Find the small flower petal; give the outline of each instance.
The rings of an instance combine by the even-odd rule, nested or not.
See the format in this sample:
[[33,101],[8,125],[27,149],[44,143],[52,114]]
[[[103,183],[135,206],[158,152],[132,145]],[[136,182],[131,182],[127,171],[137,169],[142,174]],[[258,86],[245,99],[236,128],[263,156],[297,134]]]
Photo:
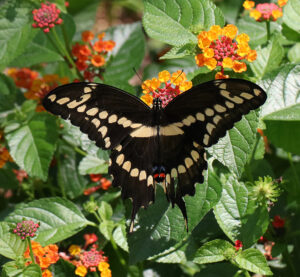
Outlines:
[[243,72],[247,70],[247,67],[245,63],[243,62],[234,61],[232,69],[236,72],[239,73]]
[[75,273],[75,274],[80,276],[83,277],[87,274],[87,268],[83,266],[80,266],[76,268]]

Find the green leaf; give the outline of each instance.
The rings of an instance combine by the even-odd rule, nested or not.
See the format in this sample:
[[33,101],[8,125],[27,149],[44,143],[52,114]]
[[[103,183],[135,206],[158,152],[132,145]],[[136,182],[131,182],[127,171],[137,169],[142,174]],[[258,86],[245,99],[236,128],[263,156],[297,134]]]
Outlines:
[[293,167],[289,167],[283,174],[283,179],[286,180],[285,188],[287,191],[287,204],[288,202],[291,206],[294,202],[299,203],[300,195],[300,165],[299,163],[295,163]]
[[64,277],[66,276],[71,277],[75,277],[75,266],[68,261],[61,259],[59,259],[56,263],[51,266],[53,276],[58,277]]
[[101,222],[99,228],[100,231],[108,241],[109,239],[110,241],[114,227],[114,222],[110,220],[105,220]]
[[300,154],[300,103],[295,105],[272,113],[264,117],[264,122],[266,125],[265,135],[267,136],[269,141],[273,143],[276,146],[282,148],[287,151],[297,154]]
[[160,56],[160,60],[167,59],[171,59],[182,58],[186,56],[195,55],[195,45],[187,44],[183,46],[176,46],[174,47],[169,51],[161,57]]
[[300,65],[288,64],[279,68],[268,75],[266,79],[263,80],[261,85],[266,91],[268,95],[268,98],[262,109],[263,120],[266,119],[267,128],[265,131],[269,140],[277,146],[281,147],[290,152],[299,153],[298,141],[299,135],[298,133],[299,117],[298,117],[300,100],[299,95],[300,85],[297,79],[300,72]]
[[111,218],[113,214],[113,210],[110,204],[106,202],[102,201],[100,203],[100,207],[98,208],[98,212],[100,216],[100,217],[104,222],[104,220],[108,220],[111,219]]
[[197,44],[197,37],[191,32],[193,31],[197,33],[208,28],[213,25],[224,25],[224,17],[222,13],[211,1],[207,0],[196,1],[194,0],[171,1],[165,0],[144,0],[144,8],[143,25],[148,35],[153,38],[174,46],[179,46],[187,44]]
[[[55,145],[58,137],[56,121],[50,114],[44,113],[40,113],[34,115],[29,122],[24,122],[21,127],[8,133],[6,132],[6,137],[10,149],[10,153],[18,165],[18,166],[22,168],[30,175],[46,180],[48,173],[48,169],[55,149]],[[10,126],[7,126],[7,130]]]
[[265,232],[269,224],[269,218],[267,210],[265,206],[259,206],[250,198],[248,189],[243,182],[239,182],[231,174],[223,186],[223,190],[221,199],[214,209],[215,216],[219,225],[226,235],[234,242],[238,239],[242,241],[244,247],[249,247],[255,243]]
[[1,73],[0,74],[0,112],[11,110],[14,106],[15,101],[16,103],[16,87],[12,79]]
[[283,9],[283,22],[292,29],[300,33],[300,2],[297,0],[289,0],[288,2]]
[[235,249],[233,245],[227,241],[219,239],[217,239],[206,243],[199,249],[197,251],[193,260],[193,262],[200,264],[202,264],[218,262],[225,260],[231,255],[235,254]]
[[261,81],[260,85],[264,88],[267,93],[268,97],[265,104],[262,106],[261,113],[262,116],[265,116],[277,111],[287,108],[296,104],[300,102],[299,94],[300,86],[298,81],[298,77],[300,73],[300,65],[291,64],[287,64],[282,66],[270,73]]
[[273,274],[268,266],[267,262],[264,256],[259,250],[255,249],[248,249],[238,253],[235,259],[235,262],[242,268],[255,273],[265,275],[273,275]]
[[53,62],[58,61],[63,61],[63,58],[57,52],[47,38],[44,32],[40,30],[30,43],[26,47],[23,53],[11,62],[10,61],[10,66],[19,67],[27,67],[44,62],[45,63]]
[[135,74],[133,68],[138,69],[144,57],[145,49],[145,41],[143,32],[140,23],[132,23],[134,24],[121,25],[111,28],[106,31],[107,38],[111,39],[117,43],[111,54],[111,56],[103,75],[104,83],[108,82],[122,82],[127,81]]
[[273,37],[266,47],[262,48],[260,48],[260,47],[256,49],[257,53],[257,59],[249,65],[257,78],[261,79],[266,73],[272,71],[270,70],[276,69],[281,62],[281,61],[284,56],[284,50],[280,43],[280,39],[279,36],[275,36],[277,37]]
[[[95,23],[96,16],[98,5],[99,7],[99,2],[96,0],[91,0],[87,2],[77,1],[72,1],[72,2],[69,9],[67,10],[71,10],[72,16],[76,25],[76,33],[74,37],[74,40],[81,40],[81,33],[86,30],[91,30],[93,27]],[[73,14],[72,11],[75,7],[76,10]]]
[[3,267],[3,273],[4,271],[6,275],[3,276],[7,277],[5,276],[12,277],[40,277],[42,276],[42,272],[40,266],[36,264],[31,264],[25,267],[20,267],[17,262],[14,261],[6,263]]
[[79,127],[73,125],[68,121],[61,119],[60,120],[60,124],[64,125],[63,126],[62,133],[63,139],[67,141],[70,144],[74,146],[78,146],[88,153],[92,155],[96,155],[99,149],[100,148],[95,145],[95,142],[90,140],[87,135],[81,132],[79,128]]
[[14,225],[6,222],[0,222],[0,254],[10,259],[16,260],[19,256],[22,256],[25,251],[27,246],[26,241],[21,240],[21,238],[12,232]]
[[19,183],[17,179],[15,174],[14,173],[11,168],[1,168],[0,171],[0,181],[1,179],[0,187],[6,189],[14,189],[18,187]]
[[73,148],[67,145],[60,143],[58,147],[58,171],[57,180],[59,185],[64,191],[66,195],[72,199],[76,198],[82,194],[88,182],[82,175],[80,175],[77,169],[76,154]]
[[81,175],[92,174],[107,174],[108,170],[108,163],[104,160],[94,156],[88,155],[81,160],[81,161],[79,165],[79,171]]
[[246,33],[250,38],[249,44],[252,48],[256,46],[261,45],[267,42],[267,35],[266,26],[260,22],[255,21],[253,18],[246,16],[239,18],[237,25],[239,32],[239,34],[244,33]]
[[238,239],[240,232],[241,220],[246,213],[248,204],[248,190],[246,186],[242,183],[238,182],[231,174],[226,182],[223,186],[222,196],[220,200],[214,209],[215,216],[219,225],[226,235],[234,242]]
[[26,47],[35,36],[38,32],[30,25],[33,23],[32,16],[32,11],[35,6],[29,1],[8,1],[1,5],[0,20],[0,55],[1,65],[2,69],[18,56],[22,54]]
[[[157,187],[155,203],[146,209],[148,211],[140,210],[139,213],[138,222],[135,223],[136,229],[128,238],[129,248],[129,259],[131,263],[135,263],[151,257],[155,257],[163,260],[164,256],[168,256],[167,262],[174,262],[174,257],[170,256],[176,249],[185,243],[188,235],[184,226],[184,222],[183,217],[178,207],[171,208],[166,199],[161,187]],[[188,224],[190,233],[206,214],[219,200],[222,186],[220,181],[210,165],[206,181],[202,184],[196,184],[196,194],[192,197],[185,197],[188,219]],[[181,251],[181,256],[175,259],[184,259],[184,252]]]
[[237,19],[240,15],[241,10],[242,6],[242,2],[239,3],[235,0],[225,0],[227,1],[217,2],[217,4],[218,6],[224,14],[226,22],[230,24],[234,24],[235,25]]
[[295,63],[300,63],[300,43],[296,43],[293,47],[289,49],[288,54],[288,58],[290,62]]
[[70,201],[69,200],[57,197],[51,198],[44,198],[30,202],[26,204],[22,204],[17,207],[14,212],[9,215],[6,219],[6,221],[15,223],[20,222],[24,219],[40,222],[40,227],[37,236],[35,240],[39,242],[43,245],[59,242],[77,233],[90,223],[84,216],[75,204]]
[[251,111],[248,115],[244,116],[232,129],[227,132],[226,136],[220,139],[218,143],[212,146],[208,151],[212,155],[217,159],[223,164],[228,167],[230,171],[235,173],[239,178],[244,170],[244,167],[251,155],[253,148],[255,144],[257,121],[258,120],[257,115],[255,111]]
[[119,247],[121,247],[124,251],[128,252],[129,251],[128,247],[127,236],[126,228],[125,224],[122,224],[115,228],[115,230],[113,232],[113,238]]

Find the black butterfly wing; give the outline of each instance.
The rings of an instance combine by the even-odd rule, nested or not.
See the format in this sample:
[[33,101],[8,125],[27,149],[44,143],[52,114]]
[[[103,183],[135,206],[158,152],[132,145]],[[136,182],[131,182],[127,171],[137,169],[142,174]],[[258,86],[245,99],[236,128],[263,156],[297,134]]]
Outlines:
[[[206,158],[204,147],[208,147],[214,144],[222,137],[226,134],[226,131],[232,128],[235,122],[239,121],[242,116],[259,107],[266,101],[266,94],[260,87],[253,83],[245,80],[237,79],[226,79],[224,80],[216,80],[204,83],[196,86],[175,98],[164,109],[164,117],[162,125],[162,134],[160,138],[162,160],[167,170],[167,190],[168,196],[172,203],[177,203],[185,216],[185,206],[181,196],[187,195],[194,195],[195,191],[195,182],[202,183],[204,171],[207,167]],[[164,133],[171,133],[173,136],[165,136]],[[178,183],[175,190],[175,185],[176,180]]]
[[[133,202],[133,206],[132,219],[140,207],[147,207],[149,203],[154,201],[154,185],[152,167],[152,163],[154,159],[154,153],[157,153],[157,138],[151,135],[152,128],[147,127],[151,125],[152,113],[151,109],[138,98],[116,88],[104,84],[86,83],[73,83],[67,85],[61,86],[53,90],[44,98],[43,103],[44,107],[53,114],[58,115],[65,119],[69,119],[73,125],[79,126],[81,131],[87,134],[90,139],[95,141],[97,146],[106,149],[111,149],[109,173],[113,175],[113,186],[121,186],[123,199],[131,198]],[[133,137],[136,132],[146,136]]]
[[114,149],[130,132],[144,124],[148,124],[149,118],[150,108],[136,97],[116,88],[104,84],[88,83],[73,83],[58,87],[52,91],[44,98],[43,103],[44,107],[53,114],[58,115],[65,119],[69,119],[73,125],[80,127],[80,130],[88,135],[90,139],[96,141],[96,145],[104,149]]

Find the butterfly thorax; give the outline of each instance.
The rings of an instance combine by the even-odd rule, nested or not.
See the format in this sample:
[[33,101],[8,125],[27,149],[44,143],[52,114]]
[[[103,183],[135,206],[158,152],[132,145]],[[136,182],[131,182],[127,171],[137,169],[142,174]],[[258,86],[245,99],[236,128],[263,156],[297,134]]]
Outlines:
[[161,110],[162,108],[162,102],[160,98],[154,98],[153,101],[153,105],[152,109],[156,111]]

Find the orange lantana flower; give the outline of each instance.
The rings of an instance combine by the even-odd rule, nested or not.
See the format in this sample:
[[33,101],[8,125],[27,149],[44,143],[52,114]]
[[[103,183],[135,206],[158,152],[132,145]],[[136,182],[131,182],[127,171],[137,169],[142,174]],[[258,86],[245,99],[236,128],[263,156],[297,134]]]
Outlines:
[[[35,257],[36,262],[41,268],[43,270],[42,275],[44,277],[48,277],[52,276],[51,272],[47,269],[51,264],[55,264],[59,259],[58,250],[58,246],[54,244],[51,244],[47,246],[43,247],[37,242],[33,241],[31,241],[33,253]],[[30,253],[29,246],[25,252],[24,251],[24,256],[26,259],[30,258]],[[31,264],[31,261],[27,261],[27,265]]]
[[93,55],[91,61],[92,64],[96,67],[100,67],[104,65],[105,63],[105,58],[103,56],[99,55]]
[[88,42],[94,39],[94,34],[90,31],[87,30],[87,31],[82,32],[82,41],[84,42]]
[[115,48],[115,42],[111,40],[104,41],[105,33],[102,33],[97,36],[98,40],[93,43],[94,35],[91,31],[84,31],[82,34],[82,43],[77,43],[73,45],[72,49],[72,53],[75,58],[75,62],[76,66],[79,71],[83,71],[83,77],[89,81],[93,81],[94,77],[98,76],[101,78],[103,71],[102,67],[106,65],[108,54],[110,52]]
[[82,265],[82,266],[77,267],[75,271],[75,274],[83,277],[87,274],[87,269],[86,267]]
[[158,74],[158,78],[153,78],[150,80],[145,80],[141,86],[144,94],[141,98],[147,105],[152,106],[153,98],[159,98],[162,102],[162,106],[165,107],[173,98],[192,87],[192,83],[187,80],[185,73],[179,70],[171,74],[166,69]]
[[246,1],[243,3],[243,7],[247,10],[248,10],[252,9],[255,5],[255,2],[253,1]]
[[201,52],[195,56],[196,63],[199,67],[206,66],[208,69],[213,70],[220,65],[221,69],[221,73],[217,73],[215,76],[216,79],[222,79],[230,77],[224,74],[224,68],[230,68],[239,73],[245,71],[247,67],[243,60],[247,60],[249,62],[253,61],[256,57],[256,51],[251,49],[248,43],[250,39],[247,34],[241,34],[237,35],[238,31],[237,27],[231,24],[229,24],[222,28],[216,25],[212,27],[207,31],[202,31],[198,36],[198,45]]

